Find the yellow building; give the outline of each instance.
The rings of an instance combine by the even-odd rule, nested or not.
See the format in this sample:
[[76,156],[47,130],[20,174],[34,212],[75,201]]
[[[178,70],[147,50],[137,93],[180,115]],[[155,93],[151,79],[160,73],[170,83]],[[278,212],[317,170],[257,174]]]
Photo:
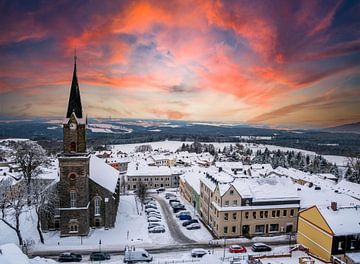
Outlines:
[[332,256],[343,258],[346,253],[348,253],[360,250],[360,205],[353,205],[338,207],[337,202],[333,202],[328,206],[313,206],[299,212],[298,223],[298,230],[297,241],[309,249],[309,253],[325,261],[330,261]]

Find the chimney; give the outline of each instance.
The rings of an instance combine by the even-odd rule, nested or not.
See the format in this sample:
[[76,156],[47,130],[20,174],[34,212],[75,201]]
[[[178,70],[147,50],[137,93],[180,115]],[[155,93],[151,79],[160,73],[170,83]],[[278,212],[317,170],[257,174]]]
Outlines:
[[331,202],[331,208],[333,211],[337,211],[337,202]]

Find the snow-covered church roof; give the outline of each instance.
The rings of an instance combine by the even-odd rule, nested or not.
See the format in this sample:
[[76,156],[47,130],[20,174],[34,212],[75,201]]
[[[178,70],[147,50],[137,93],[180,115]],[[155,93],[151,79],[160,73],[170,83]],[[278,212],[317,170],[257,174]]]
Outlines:
[[114,193],[115,191],[119,176],[119,172],[114,168],[111,166],[107,164],[101,159],[95,156],[91,156],[90,161],[90,179],[106,189]]

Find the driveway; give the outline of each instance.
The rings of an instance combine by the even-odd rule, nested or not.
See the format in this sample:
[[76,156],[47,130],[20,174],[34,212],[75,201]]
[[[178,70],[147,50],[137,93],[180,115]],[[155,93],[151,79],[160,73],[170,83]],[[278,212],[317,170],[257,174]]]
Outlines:
[[178,225],[174,218],[174,216],[170,209],[170,207],[167,202],[167,201],[157,196],[153,196],[153,198],[157,200],[159,203],[161,207],[164,214],[164,217],[172,237],[177,243],[194,243],[197,242],[185,236]]

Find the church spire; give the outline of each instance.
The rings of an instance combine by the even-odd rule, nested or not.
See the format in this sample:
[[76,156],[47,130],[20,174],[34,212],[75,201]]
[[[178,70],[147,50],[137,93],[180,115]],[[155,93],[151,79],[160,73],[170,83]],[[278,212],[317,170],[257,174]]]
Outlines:
[[74,61],[74,69],[71,87],[69,100],[67,113],[66,118],[70,118],[71,114],[74,112],[77,118],[82,118],[82,107],[81,102],[80,93],[77,76],[76,63],[77,58],[76,54],[76,50],[75,48]]

